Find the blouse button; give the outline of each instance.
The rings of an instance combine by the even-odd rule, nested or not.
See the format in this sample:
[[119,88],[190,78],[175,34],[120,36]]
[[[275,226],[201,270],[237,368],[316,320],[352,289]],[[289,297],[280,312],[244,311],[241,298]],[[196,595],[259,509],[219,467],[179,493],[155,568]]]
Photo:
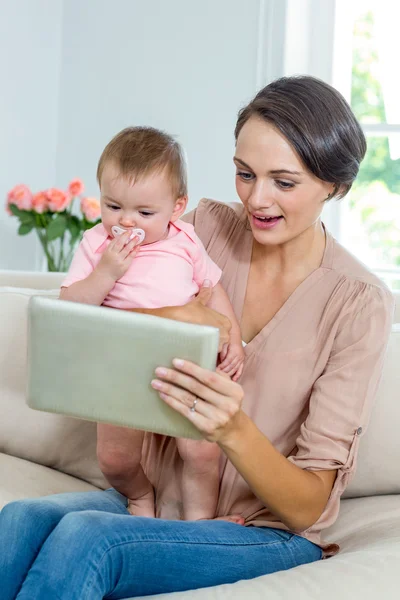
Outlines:
[[359,436],[361,435],[363,430],[362,427],[360,427],[356,430],[356,434]]

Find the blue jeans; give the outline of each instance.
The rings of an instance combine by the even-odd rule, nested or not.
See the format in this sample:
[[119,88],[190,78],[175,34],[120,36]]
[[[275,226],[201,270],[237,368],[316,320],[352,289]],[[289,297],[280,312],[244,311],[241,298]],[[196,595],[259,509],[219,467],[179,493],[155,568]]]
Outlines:
[[247,527],[224,521],[172,521],[131,516],[127,511],[125,497],[112,489],[107,491],[61,494],[35,499],[10,502],[0,513],[0,595],[2,600],[85,600],[118,599],[206,587],[248,579],[321,559],[321,549],[305,539],[281,530],[257,527]]

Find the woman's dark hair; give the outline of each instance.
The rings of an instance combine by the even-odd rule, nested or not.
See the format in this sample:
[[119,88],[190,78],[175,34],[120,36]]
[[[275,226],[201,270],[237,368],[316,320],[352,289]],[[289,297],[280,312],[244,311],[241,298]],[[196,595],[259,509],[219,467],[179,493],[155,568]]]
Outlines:
[[331,86],[316,78],[309,76],[282,77],[271,83],[261,90],[250,103],[239,112],[235,132],[236,141],[243,126],[253,115],[272,124],[288,141],[296,152],[307,169],[318,178],[335,185],[335,189],[332,195],[341,198],[347,194],[357,176],[360,164],[366,152],[366,141],[362,130],[351,109],[341,94]]

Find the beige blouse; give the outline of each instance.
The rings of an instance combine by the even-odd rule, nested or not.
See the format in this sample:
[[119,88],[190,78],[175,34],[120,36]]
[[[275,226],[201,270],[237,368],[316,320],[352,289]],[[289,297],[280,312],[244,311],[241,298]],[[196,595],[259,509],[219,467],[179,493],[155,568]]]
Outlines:
[[[359,441],[367,426],[373,401],[382,370],[382,363],[391,325],[394,305],[391,293],[379,279],[327,234],[326,246],[321,266],[309,275],[298,287],[268,324],[245,347],[245,368],[240,381],[245,393],[243,409],[280,452],[300,468],[311,470],[338,470],[335,484],[324,512],[315,524],[300,534],[324,548],[326,556],[337,551],[335,545],[326,546],[321,539],[321,532],[334,523],[338,514],[340,497],[354,472]],[[237,318],[241,319],[252,250],[252,233],[242,206],[202,200],[197,209],[184,218],[191,222],[211,257],[223,271],[222,283],[231,299]],[[156,490],[157,517],[180,519],[181,503],[179,484],[182,466],[174,438],[147,433],[143,450],[143,467]],[[254,495],[239,473],[223,454],[221,458],[221,471],[218,516],[239,513],[245,517],[247,524],[287,529]]]

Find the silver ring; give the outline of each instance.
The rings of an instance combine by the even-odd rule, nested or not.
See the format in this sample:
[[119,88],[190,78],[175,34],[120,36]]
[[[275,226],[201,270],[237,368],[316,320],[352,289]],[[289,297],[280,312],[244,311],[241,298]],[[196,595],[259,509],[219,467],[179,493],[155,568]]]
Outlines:
[[191,412],[195,412],[196,410],[196,406],[198,402],[198,398],[196,397],[194,400],[192,407],[190,409]]

